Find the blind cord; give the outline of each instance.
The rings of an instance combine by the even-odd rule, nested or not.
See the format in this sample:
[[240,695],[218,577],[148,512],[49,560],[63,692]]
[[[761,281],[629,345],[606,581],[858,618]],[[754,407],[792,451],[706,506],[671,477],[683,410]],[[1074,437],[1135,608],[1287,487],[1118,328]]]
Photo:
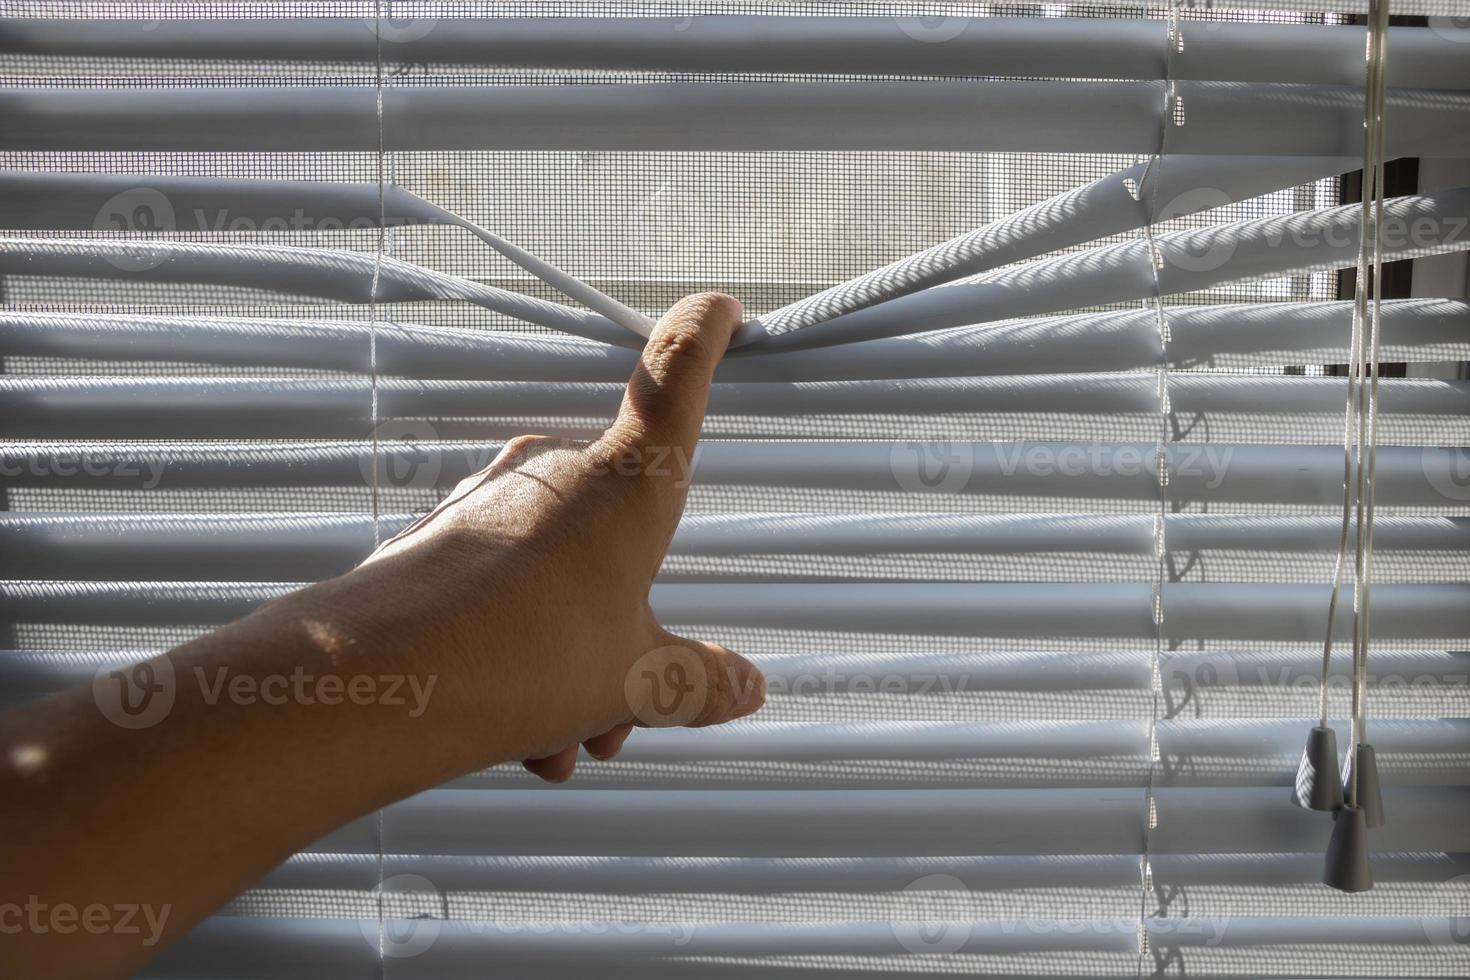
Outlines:
[[[374,550],[381,544],[380,467],[378,356],[377,342],[379,281],[387,242],[384,117],[384,69],[382,36],[383,0],[373,0],[373,28],[375,48],[375,111],[377,132],[376,172],[378,192],[377,242],[369,300],[369,344],[371,460],[371,516]],[[374,818],[375,843],[377,852],[377,873],[376,906],[378,922],[378,971],[380,980],[386,980],[386,961],[387,939],[384,909],[385,869],[384,813],[380,807]]]
[[[1384,822],[1374,751],[1366,738],[1366,671],[1371,632],[1371,575],[1381,341],[1382,235],[1385,183],[1386,45],[1388,34],[1388,0],[1369,0],[1364,117],[1364,159],[1353,314],[1353,362],[1345,416],[1351,437],[1352,486],[1344,490],[1344,534],[1334,586],[1334,601],[1340,583],[1349,509],[1355,521],[1351,697],[1351,721],[1346,778],[1341,782],[1324,868],[1324,883],[1343,892],[1362,892],[1373,888],[1367,833]],[[1330,608],[1323,662],[1322,696],[1325,707],[1335,601]]]
[[[1380,372],[1382,277],[1382,230],[1385,189],[1385,161],[1384,138],[1386,91],[1387,0],[1376,0],[1370,10],[1371,25],[1369,47],[1371,107],[1365,138],[1371,148],[1373,175],[1371,206],[1364,206],[1364,218],[1371,217],[1371,306],[1367,308],[1368,389],[1359,388],[1360,414],[1364,440],[1360,458],[1359,486],[1358,583],[1354,596],[1361,592],[1355,623],[1352,697],[1351,776],[1347,792],[1350,805],[1360,805],[1364,769],[1361,748],[1367,744],[1366,715],[1366,684],[1368,649],[1371,635],[1372,542],[1375,502],[1377,423]],[[1366,252],[1367,229],[1360,240],[1360,254]],[[1370,825],[1380,821],[1370,815]],[[1357,296],[1365,294],[1360,283]]]
[[1160,758],[1157,730],[1161,697],[1161,663],[1166,642],[1163,593],[1168,576],[1168,551],[1165,537],[1169,510],[1169,482],[1168,449],[1171,436],[1169,386],[1169,326],[1165,311],[1160,270],[1162,255],[1153,227],[1158,215],[1158,192],[1167,151],[1169,130],[1175,119],[1175,92],[1172,79],[1174,53],[1182,46],[1178,0],[1170,0],[1162,65],[1164,86],[1157,154],[1150,160],[1140,180],[1139,199],[1145,210],[1144,234],[1152,284],[1152,302],[1155,313],[1159,339],[1157,385],[1157,398],[1160,428],[1156,453],[1156,467],[1159,493],[1155,543],[1157,570],[1152,607],[1155,629],[1154,645],[1150,659],[1150,713],[1147,734],[1148,765],[1145,786],[1140,865],[1140,896],[1137,977],[1143,977],[1146,959],[1151,952],[1147,922],[1149,917],[1148,900],[1152,891],[1151,836],[1158,819],[1154,790]]
[[[1334,567],[1333,582],[1329,602],[1322,656],[1319,690],[1320,727],[1327,729],[1329,720],[1329,694],[1328,689],[1336,612],[1339,604],[1355,500],[1357,435],[1357,392],[1362,355],[1362,320],[1355,309],[1351,321],[1347,399],[1344,418],[1343,469],[1340,537]],[[1359,282],[1366,273],[1366,264],[1360,254],[1357,274]]]
[[[1355,535],[1354,582],[1355,631],[1360,598],[1359,581],[1362,571],[1361,494],[1363,489],[1362,456],[1365,439],[1363,398],[1370,314],[1364,285],[1371,277],[1377,293],[1376,261],[1381,263],[1381,247],[1372,228],[1374,224],[1372,201],[1378,200],[1377,213],[1381,217],[1382,181],[1380,171],[1383,147],[1374,145],[1380,138],[1381,111],[1377,87],[1381,47],[1377,43],[1370,23],[1367,63],[1368,79],[1365,94],[1364,162],[1360,217],[1360,238],[1356,269],[1354,302],[1349,350],[1347,399],[1344,418],[1343,489],[1339,544],[1337,550],[1324,639],[1319,682],[1319,725],[1326,729],[1329,721],[1329,680],[1336,619],[1355,509],[1359,509],[1359,533]],[[1376,338],[1374,342],[1374,379],[1371,399],[1376,407]],[[1353,687],[1356,699],[1356,674],[1357,644],[1355,639]],[[1375,301],[1371,314],[1376,329],[1378,305]],[[1370,260],[1370,235],[1372,235],[1374,260]]]
[[[1373,0],[1369,16],[1367,96],[1365,110],[1365,155],[1358,260],[1354,302],[1354,330],[1359,336],[1356,400],[1348,409],[1356,419],[1356,471],[1355,475],[1356,523],[1354,566],[1354,623],[1352,647],[1350,760],[1355,760],[1358,747],[1364,740],[1363,702],[1370,607],[1371,552],[1369,545],[1372,517],[1373,465],[1376,460],[1376,420],[1379,373],[1379,317],[1381,310],[1381,245],[1382,195],[1384,190],[1382,140],[1384,94],[1383,69],[1386,26],[1385,5]],[[1348,805],[1358,805],[1358,766],[1353,766],[1344,791]]]

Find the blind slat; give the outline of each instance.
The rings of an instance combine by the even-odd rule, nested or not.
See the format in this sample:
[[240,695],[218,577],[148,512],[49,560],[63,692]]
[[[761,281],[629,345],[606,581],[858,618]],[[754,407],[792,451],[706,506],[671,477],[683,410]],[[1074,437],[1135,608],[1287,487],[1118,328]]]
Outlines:
[[[1158,150],[1165,101],[1163,81],[1000,81],[968,81],[694,82],[386,87],[382,93],[382,147],[388,150],[648,151],[653,150],[818,150],[1151,153]],[[0,134],[0,149],[70,151],[378,151],[378,94],[372,86],[262,86],[0,88],[0,113],[10,122]],[[1179,81],[1174,88],[1189,110],[1189,123],[1169,133],[1172,153],[1218,155],[1351,156],[1362,152],[1362,87]],[[1387,94],[1396,134],[1435,155],[1453,155],[1470,141],[1464,122],[1470,114],[1470,94],[1401,88]]]
[[[1138,442],[1005,442],[733,441],[704,442],[689,462],[669,452],[649,461],[708,484],[862,491],[1057,497],[1108,500],[1154,500],[1157,496],[1157,444]],[[396,440],[376,448],[366,442],[314,441],[177,442],[69,441],[0,443],[0,486],[135,489],[214,487],[329,486],[369,486],[375,466],[391,486],[448,487],[492,462],[500,444],[446,440],[419,444]],[[1166,445],[1166,462],[1173,501],[1340,505],[1342,452],[1335,447],[1177,442]],[[1388,447],[1378,449],[1378,500],[1381,505],[1463,510],[1466,502],[1457,475],[1464,449]]]
[[[998,637],[1090,637],[1145,640],[1155,635],[1152,585],[1141,584],[1081,583],[742,583],[654,585],[650,602],[663,622],[712,626]],[[295,587],[285,583],[165,583],[9,581],[0,582],[0,610],[18,622],[148,625],[220,623],[236,618]],[[1319,641],[1325,629],[1328,585],[1173,582],[1162,587],[1165,634],[1172,639]],[[1470,638],[1470,585],[1382,585],[1375,586],[1375,635],[1384,640]],[[1337,630],[1351,629],[1352,609],[1339,607]]]
[[[811,957],[800,973],[818,980],[875,980],[913,975],[914,961],[884,958],[928,949],[938,940],[963,939],[949,956],[981,958],[1009,953],[1093,953],[1089,976],[1116,978],[1136,976],[1137,920],[1027,917],[1007,920],[941,919],[815,925],[700,923],[679,920],[652,922],[647,929],[610,930],[605,923],[570,921],[422,921],[440,917],[428,912],[416,920],[390,920],[384,925],[407,950],[415,938],[433,937],[396,972],[407,980],[483,976],[485,961],[508,960],[525,977],[590,976],[671,978],[697,973],[718,978],[790,975],[793,955]],[[377,920],[215,917],[141,976],[164,978],[242,978],[265,974],[288,980],[311,980],[330,964],[335,977],[370,980],[377,960],[365,964],[359,947],[374,948]],[[1470,918],[1450,916],[1318,916],[1283,919],[1263,916],[1173,917],[1145,919],[1150,945],[1162,951],[1230,942],[1226,948],[1297,947],[1308,956],[1325,944],[1433,947],[1450,944],[1470,923]],[[822,961],[849,951],[869,957],[862,965],[821,966]],[[1215,980],[1252,975],[1211,971],[1200,973]],[[1074,975],[1026,973],[1043,980]],[[298,956],[297,949],[314,951],[316,956]]]
[[[1148,663],[1134,653],[1076,651],[1041,653],[1020,651],[1001,654],[811,654],[758,658],[770,690],[801,694],[814,689],[835,695],[870,692],[882,677],[908,678],[916,694],[942,694],[967,691],[1045,693],[1117,690],[1147,691],[1152,686]],[[1161,666],[1161,684],[1187,695],[1204,689],[1271,688],[1318,676],[1320,653],[1244,651],[1213,649],[1169,654]],[[42,651],[0,651],[0,697],[16,703],[72,686],[90,684],[100,669],[118,670],[149,655],[143,651],[106,651],[46,650]],[[1372,651],[1374,670],[1368,686],[1422,684],[1449,688],[1464,687],[1470,674],[1470,655],[1449,651],[1379,649]],[[1344,658],[1333,659],[1332,683],[1345,683],[1350,669]]]
[[[854,858],[700,858],[682,857],[385,855],[380,873],[377,855],[305,853],[294,856],[261,880],[261,887],[276,889],[342,888],[371,891],[384,876],[418,873],[446,891],[501,890],[520,893],[683,894],[704,892],[764,894],[840,892],[853,894],[895,892],[930,874],[951,874],[976,896],[1018,888],[1136,888],[1140,870],[1137,855],[880,857]],[[1320,854],[1281,853],[1228,855],[1154,855],[1151,859],[1153,878],[1165,887],[1268,887],[1274,885],[1319,885],[1322,868]],[[1375,854],[1375,879],[1382,884],[1439,883],[1470,871],[1470,855],[1423,852]]]
[[36,230],[117,230],[113,222],[132,218],[129,208],[144,207],[153,212],[150,228],[157,231],[219,232],[243,218],[258,227],[287,229],[291,216],[311,217],[317,227],[357,230],[385,225],[447,223],[453,216],[395,185],[386,185],[381,192],[377,184],[364,182],[192,176],[87,172],[68,172],[0,169],[0,228]]
[[[943,328],[1193,292],[1237,281],[1347,267],[1356,263],[1360,206],[1349,205],[1215,225],[1114,244],[1034,262],[877,304],[797,330],[764,333],[756,343],[763,348],[797,348],[858,341]],[[1384,260],[1470,248],[1470,188],[1386,199],[1383,221],[1400,231],[1383,237]]]
[[532,323],[618,346],[641,347],[642,340],[604,317],[514,292],[434,271],[387,256],[333,249],[275,245],[245,245],[167,241],[0,238],[0,274],[135,280],[158,283],[185,283],[250,288],[357,304],[435,300],[461,300]]
[[[787,330],[915,290],[1142,227],[1148,219],[1149,202],[1165,202],[1173,218],[1340,173],[1353,167],[1351,158],[1233,157],[1172,156],[1166,169],[1139,164],[1047,200],[762,317],[762,323],[772,332]],[[156,232],[212,232],[244,222],[249,227],[286,229],[292,215],[310,215],[318,228],[335,221],[340,227],[357,229],[405,224],[446,223],[463,225],[540,278],[548,277],[545,263],[451,213],[432,205],[395,184],[380,190],[375,184],[84,173],[0,172],[0,228],[88,230],[129,226],[141,220],[133,211],[145,208]],[[566,279],[552,266],[548,279],[561,286]],[[161,264],[162,252],[146,259]]]
[[[923,17],[768,17],[713,14],[688,19],[616,17],[394,19],[384,33],[383,56],[389,60],[569,69],[615,69],[674,72],[1046,76],[1128,79],[1163,76],[1167,27],[1158,20],[978,17],[927,22]],[[0,52],[29,55],[148,58],[376,61],[379,44],[371,23],[354,18],[306,18],[286,20],[9,20],[0,26]],[[1335,26],[1183,23],[1181,49],[1167,66],[1173,78],[1243,81],[1276,81],[1349,85],[1362,82],[1362,42],[1358,32]],[[1450,40],[1428,30],[1389,29],[1395,57],[1388,66],[1390,85],[1444,88],[1470,88],[1470,73]]]
[[[1130,787],[1074,789],[773,791],[585,790],[432,790],[384,810],[383,849],[398,853],[475,855],[550,854],[743,857],[1139,854],[1139,790]],[[1324,851],[1332,824],[1292,805],[1285,786],[1250,788],[1161,788],[1156,795],[1159,811],[1152,854],[1226,854]],[[1394,818],[1375,831],[1373,847],[1380,850],[1470,851],[1470,826],[1463,819],[1470,787],[1385,787],[1385,809]],[[325,837],[312,850],[335,853],[378,852],[375,822],[359,821]]]
[[[283,580],[293,575],[337,575],[366,557],[373,547],[375,521],[370,515],[290,513],[222,515],[179,513],[10,513],[0,514],[0,578],[43,579]],[[673,538],[669,554],[719,557],[787,554],[865,556],[891,554],[1023,555],[1060,552],[1152,556],[1156,546],[1156,520],[1151,516],[1069,514],[978,516],[930,514],[825,515],[752,513],[686,516]],[[1245,551],[1266,554],[1327,553],[1338,548],[1339,522],[1333,518],[1169,515],[1164,518],[1164,539],[1170,552]],[[1385,518],[1375,520],[1375,551],[1452,552],[1470,549],[1470,517]],[[383,539],[406,527],[412,515],[385,514],[375,522]]]
[[1355,165],[1348,157],[1271,157],[1170,155],[1165,166],[1136,165],[1061,193],[991,223],[824,290],[758,318],[767,333],[784,333],[886,300],[1052,252],[1140,229],[1161,206],[1173,219],[1342,173]]
[[[724,382],[851,380],[915,377],[990,376],[1153,367],[1159,363],[1158,316],[1149,310],[1044,317],[854,343],[816,350],[761,354],[746,350],[733,352],[718,366],[716,378]],[[163,316],[140,314],[0,312],[0,355],[16,357],[73,357],[105,361],[130,360],[368,371],[369,325],[352,321]],[[429,379],[534,380],[549,382],[626,382],[637,360],[634,352],[563,335],[529,336],[389,322],[377,328],[375,340],[380,373]],[[1220,355],[1240,355],[1264,351],[1307,352],[1319,350],[1326,360],[1346,361],[1351,319],[1351,302],[1166,307],[1173,364],[1187,366]],[[1428,361],[1470,356],[1470,302],[1462,299],[1384,300],[1382,325],[1385,359]]]
[[[1006,760],[1012,771],[996,773],[951,772],[913,778],[885,770],[850,779],[851,785],[918,784],[946,781],[957,784],[1080,786],[1101,784],[1143,786],[1149,777],[1150,758],[1149,725],[1144,721],[930,722],[909,721],[864,723],[751,723],[715,733],[677,729],[630,741],[619,756],[621,765],[704,767],[736,762],[776,770],[783,765],[832,761],[849,763]],[[1160,786],[1290,785],[1299,762],[1303,740],[1314,719],[1218,722],[1160,721],[1155,732],[1162,770],[1154,780]],[[1470,786],[1470,719],[1373,719],[1373,743],[1382,760],[1385,784]],[[739,779],[690,772],[688,787],[739,786]],[[448,785],[483,786],[479,779],[469,778]],[[1341,731],[1349,725],[1346,717],[1329,719]],[[1046,774],[1038,770],[1048,763],[1058,768]]]
[[[127,378],[0,378],[0,435],[34,438],[100,438],[357,437],[370,429],[374,419],[450,419],[460,434],[473,425],[489,436],[554,424],[557,432],[593,437],[616,416],[624,386],[618,383],[380,381],[373,390],[357,379],[185,378]],[[1037,413],[1047,415],[1155,415],[1158,408],[1158,378],[1136,372],[990,379],[954,378],[906,381],[716,384],[710,394],[709,413],[724,418],[721,432],[724,437],[749,438],[763,434],[762,421],[796,416],[947,415],[958,413]],[[1172,408],[1205,424],[1212,413],[1266,415],[1294,413],[1341,414],[1346,381],[1338,378],[1196,375],[1175,373],[1166,381]],[[1470,414],[1470,382],[1429,379],[1386,379],[1380,386],[1381,412],[1456,416]]]

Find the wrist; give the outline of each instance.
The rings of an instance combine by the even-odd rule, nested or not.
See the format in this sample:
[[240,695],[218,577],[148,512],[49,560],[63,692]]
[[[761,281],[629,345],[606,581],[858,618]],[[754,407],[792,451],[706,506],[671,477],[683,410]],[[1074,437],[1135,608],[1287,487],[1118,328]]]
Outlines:
[[515,720],[506,718],[518,707],[502,697],[512,686],[502,674],[507,665],[506,630],[494,575],[483,553],[473,557],[437,538],[425,540],[283,599],[280,614],[298,625],[299,639],[311,646],[311,656],[368,690],[381,692],[389,703],[370,705],[381,733],[422,748],[420,763],[435,768],[436,782],[518,756],[506,735],[518,731]]

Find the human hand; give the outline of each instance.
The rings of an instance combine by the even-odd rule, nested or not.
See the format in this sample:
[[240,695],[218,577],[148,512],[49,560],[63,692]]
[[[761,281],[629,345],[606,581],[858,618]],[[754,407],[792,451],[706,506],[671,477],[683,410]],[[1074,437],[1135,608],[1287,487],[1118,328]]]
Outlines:
[[[713,371],[740,319],[740,304],[727,296],[706,294],[682,300],[660,321],[644,349],[616,422],[589,446],[533,437],[513,440],[487,469],[463,481],[439,507],[343,576],[288,594],[244,618],[150,659],[152,668],[179,679],[166,720],[137,730],[119,728],[99,712],[92,685],[79,686],[0,714],[0,758],[40,757],[45,765],[0,767],[0,860],[17,892],[170,909],[151,946],[114,933],[81,936],[28,933],[1,954],[16,975],[126,975],[291,854],[352,820],[475,769],[516,759],[551,782],[571,776],[579,743],[599,758],[615,755],[633,725],[716,724],[755,711],[764,699],[764,680],[755,666],[719,646],[675,636],[660,627],[649,608],[649,590],[679,521]],[[361,677],[408,679],[424,696],[411,712],[390,698],[220,700],[185,679],[221,675],[260,682],[302,672],[349,690]],[[157,861],[158,842],[166,842],[170,861]]]
[[434,511],[386,543],[354,572],[313,589],[348,637],[387,636],[419,672],[427,664],[442,677],[432,709],[447,741],[460,740],[452,769],[465,770],[519,757],[532,773],[557,783],[573,774],[579,742],[597,759],[615,756],[635,723],[651,726],[716,724],[754,712],[764,701],[764,680],[753,664],[715,644],[679,637],[661,628],[649,607],[648,595],[683,511],[695,444],[703,421],[713,372],[741,318],[741,305],[731,297],[709,293],[680,300],[659,322],[645,347],[616,420],[600,438],[585,446],[540,436],[512,440],[488,468],[464,480]]

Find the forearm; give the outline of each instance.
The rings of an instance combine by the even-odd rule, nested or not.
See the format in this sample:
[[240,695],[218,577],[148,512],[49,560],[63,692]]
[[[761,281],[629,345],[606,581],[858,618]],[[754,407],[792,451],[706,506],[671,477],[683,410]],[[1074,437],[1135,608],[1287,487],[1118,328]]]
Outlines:
[[[163,928],[163,935],[41,931],[30,927],[3,937],[5,975],[94,975],[97,963],[127,973],[295,851],[354,818],[472,768],[512,757],[482,734],[495,728],[482,722],[473,743],[462,735],[469,699],[444,697],[445,672],[459,665],[436,662],[434,626],[413,620],[411,589],[384,590],[360,579],[395,571],[363,569],[356,577],[302,591],[154,660],[151,684],[173,699],[164,716],[136,730],[121,728],[99,710],[98,694],[91,686],[66,692],[0,716],[0,737],[8,763],[0,777],[0,835],[5,851],[2,902],[24,904],[33,896],[48,907],[147,906]],[[350,609],[355,596],[377,596],[370,609]],[[411,601],[394,605],[385,596],[407,594]]]

